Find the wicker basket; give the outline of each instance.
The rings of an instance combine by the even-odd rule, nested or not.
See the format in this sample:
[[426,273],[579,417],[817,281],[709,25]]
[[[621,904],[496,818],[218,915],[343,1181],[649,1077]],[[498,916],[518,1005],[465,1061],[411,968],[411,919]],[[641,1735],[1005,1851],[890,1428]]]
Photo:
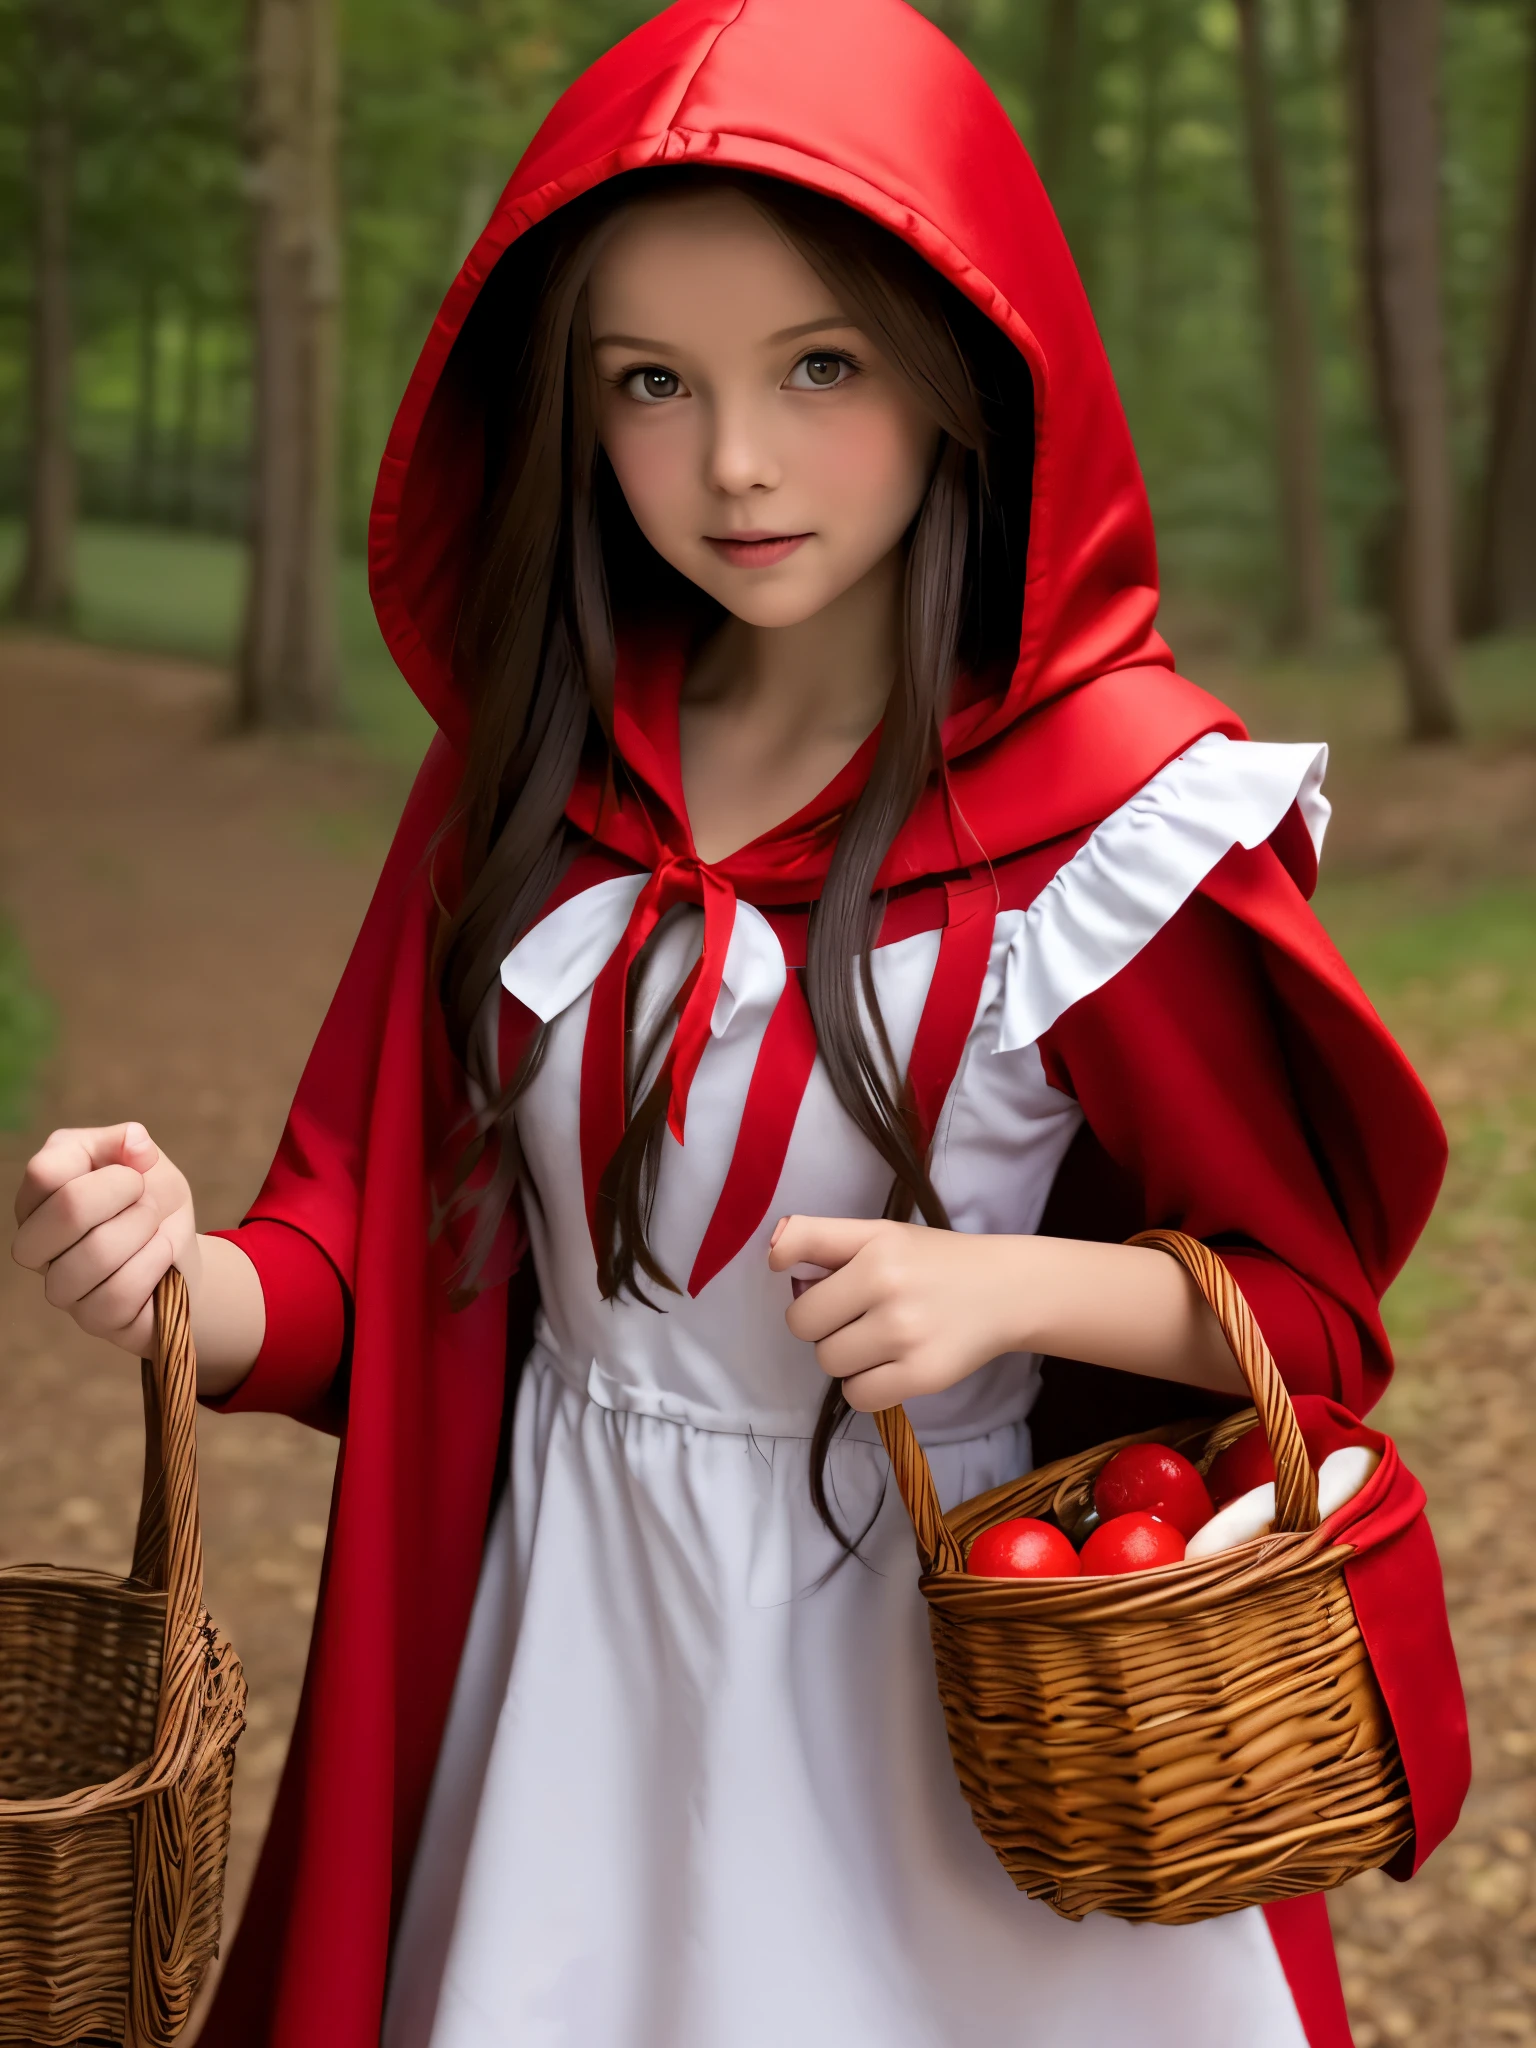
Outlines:
[[[1161,1230],[1136,1239],[1180,1258],[1217,1314],[1257,1406],[1214,1423],[1189,1420],[1059,1461],[942,1513],[927,1460],[900,1406],[877,1418],[916,1535],[941,1695],[955,1767],[980,1830],[1020,1889],[1074,1921],[1092,1912],[1177,1925],[1332,1886],[1387,1861],[1413,1830],[1404,1770],[1342,1576],[1351,1549],[1319,1534],[1316,1484],[1287,1394],[1262,1336],[1224,1263],[1196,1240]],[[1089,1502],[1095,1473],[1123,1443],[1156,1440],[1182,1448],[1203,1470],[1218,1451],[1257,1425],[1264,1428],[1278,1472],[1275,1533],[1209,1559],[1120,1577],[1015,1582],[968,1576],[964,1559],[979,1532],[1011,1516],[1055,1514],[1069,1529]]]
[[174,1270],[156,1290],[156,1358],[143,1367],[147,1438],[143,1499],[130,1577],[28,1564],[0,1570],[0,2042],[54,2048],[79,2043],[159,2048],[180,2033],[218,1943],[235,1746],[244,1721],[245,1682],[233,1649],[217,1634],[202,1606],[202,1556],[197,1504],[195,1366],[185,1283]]

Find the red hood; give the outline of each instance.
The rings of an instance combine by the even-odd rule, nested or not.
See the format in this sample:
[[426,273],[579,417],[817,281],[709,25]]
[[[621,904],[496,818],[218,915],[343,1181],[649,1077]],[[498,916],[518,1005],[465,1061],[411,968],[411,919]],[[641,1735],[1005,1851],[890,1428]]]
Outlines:
[[443,304],[403,399],[384,456],[370,526],[370,581],[381,628],[400,669],[447,736],[462,745],[469,720],[450,659],[470,541],[481,498],[483,420],[474,395],[442,379],[451,348],[489,274],[518,236],[566,202],[616,175],[645,166],[692,163],[751,170],[792,181],[847,203],[898,235],[989,315],[1019,349],[1033,375],[1036,409],[1035,470],[1020,654],[1008,691],[949,720],[945,749],[952,759],[1078,683],[1130,668],[1171,668],[1171,656],[1153,626],[1157,603],[1156,553],[1144,488],[1105,354],[1075,268],[1044,190],[1006,114],[972,65],[935,26],[899,0],[678,0],[599,59],[559,100],[528,149]]

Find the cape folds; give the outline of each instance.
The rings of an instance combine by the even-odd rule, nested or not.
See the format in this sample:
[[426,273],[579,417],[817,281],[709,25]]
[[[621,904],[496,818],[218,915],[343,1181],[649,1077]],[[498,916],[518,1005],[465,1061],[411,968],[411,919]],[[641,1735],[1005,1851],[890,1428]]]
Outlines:
[[[420,771],[366,920],[305,1073],[272,1171],[240,1236],[262,1273],[269,1332],[255,1369],[224,1407],[276,1409],[339,1431],[343,1440],[315,1633],[296,1733],[249,1906],[203,2039],[214,2048],[366,2048],[378,2038],[391,1930],[409,1868],[478,1573],[511,1358],[519,1359],[532,1296],[525,1271],[451,1313],[445,1248],[431,1239],[433,1177],[464,1101],[429,977],[436,904],[452,863],[427,858],[456,795],[470,719],[451,651],[484,484],[485,400],[453,350],[489,274],[529,228],[600,182],[658,164],[733,166],[796,182],[860,210],[908,243],[994,320],[1028,363],[1035,395],[1035,463],[1021,645],[1007,688],[957,710],[943,730],[948,784],[935,780],[897,840],[880,879],[903,916],[944,931],[936,989],[912,1058],[912,1091],[930,1127],[947,1090],[971,1015],[962,996],[995,900],[994,871],[1021,858],[1039,888],[1093,827],[1205,733],[1243,734],[1232,713],[1178,676],[1154,627],[1157,593],[1152,527],[1131,444],[1091,314],[1046,197],[1005,114],[968,62],[925,18],[894,0],[678,0],[599,60],[560,100],[530,146],[436,318],[386,447],[370,532],[375,609],[396,661],[441,729]],[[1374,1295],[1391,1280],[1427,1215],[1442,1167],[1442,1136],[1423,1092],[1306,908],[1313,847],[1294,811],[1265,848],[1237,850],[1206,879],[1205,896],[1251,935],[1320,1163]],[[604,806],[583,786],[570,807],[603,873],[651,873],[657,901],[674,889],[725,912],[728,896],[779,909],[813,900],[839,810],[868,766],[867,751],[800,817],[708,872],[696,861],[670,751],[639,686],[619,690],[615,738],[643,799]],[[761,1194],[776,1106],[767,1098],[693,1279],[702,1285]],[[1319,1920],[1295,1910],[1272,1919],[1288,1971],[1300,1986]],[[710,987],[701,970],[697,1018],[678,1050],[672,1127],[680,1135]],[[774,1062],[807,1066],[814,1049],[792,1006],[769,1032]],[[1421,1818],[1421,1852],[1458,1800],[1453,1756]],[[594,1075],[594,1157],[613,1129],[612,1063]],[[622,1029],[622,986],[607,988],[608,1029]]]

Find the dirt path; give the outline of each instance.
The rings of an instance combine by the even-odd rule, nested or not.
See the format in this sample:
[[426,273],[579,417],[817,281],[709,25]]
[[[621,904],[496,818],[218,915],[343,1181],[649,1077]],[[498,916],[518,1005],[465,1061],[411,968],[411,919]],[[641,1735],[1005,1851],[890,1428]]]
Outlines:
[[[236,1223],[266,1169],[296,1080],[365,904],[400,792],[399,780],[338,745],[285,746],[216,737],[227,683],[216,672],[9,638],[0,642],[0,892],[62,1023],[37,1128],[138,1117],[188,1174],[206,1225]],[[280,1768],[301,1679],[329,1497],[333,1442],[277,1418],[205,1419],[200,1432],[208,1605],[242,1655],[250,1686],[250,1724],[239,1751],[226,1929],[242,1903]],[[0,1260],[0,1556],[125,1568],[136,1510],[143,1434],[136,1368],[46,1307],[37,1281]],[[31,1137],[4,1137],[5,1206]]]
[[[342,745],[294,747],[217,738],[223,679],[208,671],[42,643],[0,639],[0,893],[63,1020],[38,1126],[139,1117],[190,1174],[205,1222],[233,1222],[256,1187],[365,900],[402,791],[401,780]],[[1536,1294],[1525,1249],[1508,1231],[1477,1226],[1473,1161],[1448,1193],[1467,1212],[1454,1255],[1474,1305],[1442,1316],[1405,1355],[1385,1415],[1430,1493],[1469,1691],[1478,1776],[1462,1828],[1411,1887],[1363,1878],[1332,1901],[1358,2047],[1482,2048],[1536,2039],[1536,1778],[1536,1594],[1528,1562],[1536,1543]],[[332,1444],[278,1420],[204,1421],[202,1443],[209,1604],[242,1653],[251,1684],[251,1724],[240,1750],[227,1926],[241,1903],[284,1751],[302,1670],[329,1490]],[[9,1262],[0,1262],[0,1555],[94,1564],[127,1561],[142,1435],[132,1366],[80,1336]],[[1363,874],[1429,862],[1438,876],[1536,871],[1536,753],[1504,758],[1404,757],[1362,774],[1374,748],[1342,761],[1333,788],[1345,794],[1331,861]],[[1454,1112],[1496,1079],[1502,1099],[1536,1099],[1536,1023],[1528,1016],[1450,1040],[1409,1002],[1393,1018],[1440,1100]],[[0,1139],[0,1167],[20,1162],[33,1139]]]

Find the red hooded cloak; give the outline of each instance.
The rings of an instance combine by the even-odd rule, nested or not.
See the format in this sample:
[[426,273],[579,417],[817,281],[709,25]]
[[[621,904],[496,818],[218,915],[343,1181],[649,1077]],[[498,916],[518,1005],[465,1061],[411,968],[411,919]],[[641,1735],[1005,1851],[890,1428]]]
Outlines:
[[[373,599],[392,654],[441,729],[420,771],[364,925],[306,1070],[273,1169],[238,1239],[259,1267],[268,1331],[254,1370],[223,1408],[278,1410],[340,1433],[341,1447],[319,1609],[297,1728],[251,1899],[203,2039],[218,2048],[364,2048],[378,2037],[391,1931],[412,1857],[479,1570],[511,1363],[520,1360],[534,1291],[526,1270],[451,1314],[444,1249],[431,1243],[429,1181],[463,1097],[428,977],[436,910],[425,855],[456,794],[470,719],[451,653],[483,483],[483,395],[452,370],[455,340],[490,273],[521,234],[578,195],[633,168],[678,164],[729,166],[790,180],[846,203],[902,238],[994,320],[1027,362],[1035,394],[1035,460],[1021,643],[1008,687],[953,714],[944,731],[948,786],[928,790],[885,863],[893,917],[947,931],[910,1078],[930,1120],[948,1085],[974,1000],[969,893],[984,872],[992,902],[1027,903],[1097,823],[1206,732],[1243,733],[1227,710],[1178,676],[1155,629],[1156,567],[1148,508],[1125,423],[1088,306],[1050,206],[1006,115],[967,61],[927,20],[895,0],[679,0],[600,59],[559,101],[522,160],[436,319],[387,443],[369,535]],[[1051,1079],[1081,1101],[1092,1137],[1060,1176],[1054,1226],[1105,1237],[1170,1222],[1223,1245],[1294,1388],[1366,1408],[1391,1370],[1376,1304],[1428,1215],[1443,1164],[1443,1136],[1424,1093],[1307,908],[1313,849],[1294,809],[1267,846],[1234,849],[1133,964],[1063,1017],[1041,1044]],[[784,853],[816,844],[867,757],[795,820],[698,881],[674,763],[633,694],[619,701],[618,742],[648,801],[603,812],[579,789],[570,809],[608,872],[679,862],[694,892],[722,884],[767,907],[805,901],[784,878]],[[1440,1608],[1421,1598],[1417,1637],[1380,1660],[1409,1765],[1420,1858],[1451,1825],[1465,1784],[1464,1729]],[[1313,2044],[1349,2040],[1320,1900],[1271,1908],[1270,1924]],[[1436,1568],[1421,1520],[1402,1534],[1419,1587]],[[745,1157],[743,1201],[757,1218],[762,1176]],[[1399,1575],[1384,1595],[1387,1618],[1405,1605]]]

